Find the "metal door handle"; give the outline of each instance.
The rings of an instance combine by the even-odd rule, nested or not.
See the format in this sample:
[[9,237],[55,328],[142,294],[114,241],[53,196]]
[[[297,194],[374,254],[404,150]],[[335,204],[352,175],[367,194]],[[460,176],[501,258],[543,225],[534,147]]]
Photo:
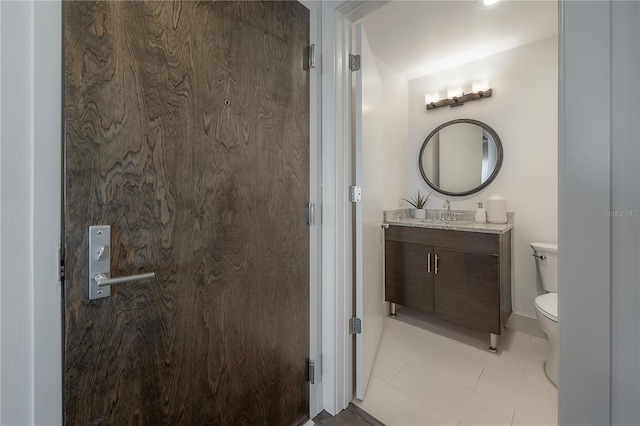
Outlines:
[[430,273],[431,273],[431,253],[428,253],[428,265],[427,272]]
[[144,273],[135,275],[112,278],[103,273],[95,274],[94,280],[98,287],[120,284],[143,280],[148,279],[155,278],[155,272],[151,272],[149,273]]
[[94,300],[110,296],[110,286],[113,285],[155,278],[155,272],[151,272],[127,276],[111,278],[111,234],[109,225],[89,226],[89,237],[88,254],[89,259],[88,292],[89,300]]
[[439,271],[438,264],[438,255],[435,255],[435,274],[438,274],[438,269]]

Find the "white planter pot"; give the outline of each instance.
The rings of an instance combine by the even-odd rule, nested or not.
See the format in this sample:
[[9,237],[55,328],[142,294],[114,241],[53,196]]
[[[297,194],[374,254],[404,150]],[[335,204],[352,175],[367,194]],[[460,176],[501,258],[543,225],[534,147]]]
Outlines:
[[414,209],[414,218],[419,219],[425,219],[426,217],[426,210],[424,209]]

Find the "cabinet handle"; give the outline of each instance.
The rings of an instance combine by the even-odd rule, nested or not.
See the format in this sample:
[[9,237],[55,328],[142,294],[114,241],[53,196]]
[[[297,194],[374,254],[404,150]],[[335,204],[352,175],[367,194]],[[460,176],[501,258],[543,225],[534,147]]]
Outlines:
[[435,274],[438,274],[438,255],[435,255]]
[[428,267],[427,272],[430,273],[431,273],[431,253],[428,253]]

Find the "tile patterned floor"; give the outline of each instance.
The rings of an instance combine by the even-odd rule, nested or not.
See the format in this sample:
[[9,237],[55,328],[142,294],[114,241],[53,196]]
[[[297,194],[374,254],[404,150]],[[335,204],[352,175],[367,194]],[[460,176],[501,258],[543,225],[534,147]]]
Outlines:
[[388,426],[451,425],[457,426],[488,425],[557,425],[557,389],[546,377],[542,369],[548,341],[525,334],[508,330],[500,336],[498,356],[487,351],[488,335],[471,336],[459,331],[445,332],[441,325],[417,327],[406,322],[420,323],[420,319],[399,314],[398,319],[386,318],[382,337],[371,378],[363,401],[354,401],[357,405]]

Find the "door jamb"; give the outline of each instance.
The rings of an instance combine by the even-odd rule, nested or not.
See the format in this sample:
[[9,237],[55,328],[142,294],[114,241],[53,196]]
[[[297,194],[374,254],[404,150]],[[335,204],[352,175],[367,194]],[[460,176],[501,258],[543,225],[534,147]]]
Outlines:
[[[332,259],[323,258],[323,348],[327,367],[323,377],[325,385],[324,393],[325,409],[332,414],[336,414],[348,405],[352,396],[352,346],[346,338],[346,328],[345,324],[351,311],[351,294],[352,282],[350,258],[351,223],[344,218],[350,218],[349,210],[343,201],[348,199],[349,151],[350,111],[349,107],[350,87],[343,82],[348,64],[348,25],[372,12],[372,3],[387,3],[363,0],[342,3],[337,6],[323,4],[322,34],[324,47],[322,51],[325,64],[323,75],[323,153],[323,203],[325,207],[325,228],[323,232],[323,250],[333,255]],[[560,157],[559,174],[563,175],[562,153],[567,121],[563,95],[566,77],[562,68],[559,83],[560,102],[559,139],[561,153]],[[567,0],[559,0],[559,65],[565,64],[565,15]],[[566,421],[585,398],[573,398],[570,402],[561,388],[559,392],[559,405],[560,419]],[[568,363],[566,343],[562,337],[569,327],[565,323],[560,330],[559,362],[561,367]],[[561,370],[561,381],[569,384],[576,376],[573,371]],[[611,371],[607,366],[609,359],[597,362],[610,380]],[[606,398],[596,405],[610,413],[611,408],[610,401]],[[560,206],[559,221],[561,227],[570,217]],[[560,278],[566,273],[566,262],[560,259]],[[567,233],[559,235],[560,243],[565,242]],[[602,320],[608,311],[604,310],[597,319]],[[581,120],[577,116],[570,124],[576,124]],[[602,340],[606,343],[608,338],[604,332]],[[561,309],[567,307],[561,298]],[[571,331],[579,329],[576,325]],[[326,162],[335,162],[328,166]],[[610,320],[605,324],[610,327]]]
[[[321,160],[322,144],[322,118],[321,91],[322,87],[321,72],[322,62],[317,58],[316,68],[310,68],[310,103],[309,118],[310,122],[309,183],[309,202],[316,204],[316,212],[315,225],[310,225],[310,267],[309,271],[310,301],[310,340],[309,357],[315,361],[316,377],[314,384],[310,384],[309,407],[309,415],[311,419],[323,410],[323,384],[321,379],[322,363],[322,338],[321,294],[322,272],[321,268],[322,256],[321,236],[322,232],[321,208],[322,180],[322,164]],[[310,44],[315,44],[317,53],[321,51],[321,23],[322,17],[320,3],[309,0],[297,0],[309,10],[310,18],[309,38]]]
[[322,2],[322,56],[323,60],[322,85],[322,168],[323,190],[322,195],[323,213],[322,246],[322,308],[323,327],[322,334],[324,368],[322,374],[324,386],[324,408],[333,416],[348,406],[354,395],[354,341],[348,331],[348,323],[353,313],[353,292],[354,288],[353,271],[352,209],[348,192],[352,174],[351,129],[351,72],[348,67],[348,56],[351,50],[351,25],[368,14],[390,2],[388,1],[363,0],[340,3]]

